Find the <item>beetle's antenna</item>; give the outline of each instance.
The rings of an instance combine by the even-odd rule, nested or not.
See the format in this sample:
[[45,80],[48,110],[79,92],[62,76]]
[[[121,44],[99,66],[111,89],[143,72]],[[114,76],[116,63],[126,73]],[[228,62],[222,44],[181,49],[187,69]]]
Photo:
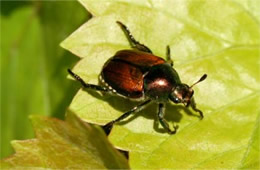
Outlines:
[[206,79],[207,78],[207,74],[204,74],[199,80],[192,85],[191,84],[190,89],[197,84],[202,81]]

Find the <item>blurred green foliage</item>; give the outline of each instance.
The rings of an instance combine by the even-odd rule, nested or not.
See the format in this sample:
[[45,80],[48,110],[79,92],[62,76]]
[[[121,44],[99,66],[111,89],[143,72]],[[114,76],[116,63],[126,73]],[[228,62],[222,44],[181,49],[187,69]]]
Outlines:
[[33,131],[28,116],[32,114],[49,115],[56,117],[63,118],[66,108],[79,87],[77,84],[66,79],[67,74],[66,69],[72,67],[77,60],[75,56],[61,48],[58,44],[90,17],[86,10],[76,1],[1,1],[1,35],[0,39],[1,47],[1,125],[1,158],[10,155],[12,151],[10,141],[16,139],[27,139],[33,137]]

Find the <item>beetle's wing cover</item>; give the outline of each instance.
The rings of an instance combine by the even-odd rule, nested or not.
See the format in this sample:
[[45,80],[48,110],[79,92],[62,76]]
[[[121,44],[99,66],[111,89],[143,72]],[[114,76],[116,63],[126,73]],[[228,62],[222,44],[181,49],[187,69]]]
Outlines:
[[107,86],[111,86],[116,92],[124,96],[126,96],[132,98],[139,98],[143,96],[142,89],[143,91],[143,74],[139,68],[119,60],[116,60],[110,59],[104,66],[101,74],[103,79],[107,85]]
[[149,53],[133,50],[120,50],[122,51],[118,51],[113,58],[114,59],[116,59],[121,60],[133,65],[137,66],[141,68],[145,68],[150,67],[156,65],[165,63],[165,60],[159,57]]

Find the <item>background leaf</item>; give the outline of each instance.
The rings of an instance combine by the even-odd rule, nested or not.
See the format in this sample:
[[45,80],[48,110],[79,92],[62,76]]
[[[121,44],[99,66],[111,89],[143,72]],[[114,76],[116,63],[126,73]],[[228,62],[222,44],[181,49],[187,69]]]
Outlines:
[[27,168],[40,168],[69,169],[85,169],[83,168],[92,169],[129,169],[128,164],[126,159],[115,149],[112,146],[107,140],[107,138],[103,131],[98,127],[88,124],[82,121],[73,114],[69,112],[66,122],[56,119],[37,116],[32,117],[32,120],[37,139],[22,141],[13,141],[12,144],[16,151],[14,155],[1,161],[1,168],[18,168],[22,169]]
[[[178,72],[183,82],[190,84],[194,82],[204,73],[208,74],[207,80],[194,88],[198,108],[204,111],[205,118],[200,122],[195,113],[179,105],[167,104],[166,118],[169,123],[177,122],[180,128],[176,135],[171,136],[165,133],[159,125],[156,116],[157,109],[155,104],[114,127],[110,135],[110,139],[113,144],[130,152],[130,164],[132,168],[252,168],[259,169],[259,127],[260,99],[259,60],[260,50],[259,4],[252,1],[227,0],[181,0],[167,1],[147,0],[125,1],[121,0],[115,1],[102,1],[82,0],[81,2],[95,17],[83,25],[67,39],[61,45],[82,58],[73,70],[87,82],[98,84],[98,76],[105,61],[121,49],[130,49],[129,45],[122,31],[115,22],[119,20],[127,25],[137,40],[149,46],[156,55],[165,57],[165,47],[169,44],[171,48],[174,67]],[[102,96],[98,93],[79,90],[69,108],[86,121],[99,124],[104,124],[118,117],[137,104],[118,97]]]
[[59,46],[60,41],[66,37],[84,21],[90,16],[79,3],[74,1],[33,1],[1,1],[1,88],[1,158],[8,156],[12,152],[10,141],[14,139],[27,139],[33,136],[32,128],[28,119],[28,115],[32,114],[51,115],[56,117],[63,118],[63,114],[79,86],[65,79],[67,74],[66,69],[74,64],[78,60]]

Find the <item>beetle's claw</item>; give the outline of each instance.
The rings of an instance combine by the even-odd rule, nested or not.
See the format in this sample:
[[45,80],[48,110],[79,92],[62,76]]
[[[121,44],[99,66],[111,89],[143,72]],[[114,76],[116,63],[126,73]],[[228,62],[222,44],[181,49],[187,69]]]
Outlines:
[[106,124],[107,125],[102,126],[103,129],[107,135],[109,134],[113,126],[114,122],[112,121]]
[[167,133],[172,134],[176,134],[177,130],[179,127],[178,125],[175,125],[173,126],[174,130],[169,130],[169,132]]
[[198,110],[197,113],[198,111],[200,115],[200,119],[201,121],[204,117],[202,111]]

